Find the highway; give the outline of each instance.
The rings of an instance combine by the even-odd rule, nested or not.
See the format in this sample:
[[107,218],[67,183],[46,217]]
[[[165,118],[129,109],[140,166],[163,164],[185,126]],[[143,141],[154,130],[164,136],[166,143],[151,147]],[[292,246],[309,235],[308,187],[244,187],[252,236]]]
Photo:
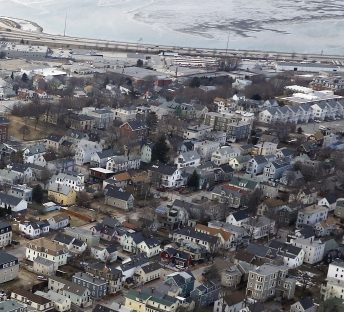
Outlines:
[[338,62],[344,62],[344,55],[332,55],[312,54],[266,51],[254,51],[230,49],[218,49],[198,48],[174,46],[124,42],[85,38],[47,34],[48,33],[38,33],[25,31],[11,26],[6,20],[0,19],[0,41],[7,41],[19,43],[22,39],[32,45],[44,45],[53,48],[59,48],[82,49],[101,51],[126,52],[153,54],[157,54],[162,51],[172,51],[181,55],[190,56],[215,57],[236,57],[246,59],[292,61],[312,61],[332,64]]

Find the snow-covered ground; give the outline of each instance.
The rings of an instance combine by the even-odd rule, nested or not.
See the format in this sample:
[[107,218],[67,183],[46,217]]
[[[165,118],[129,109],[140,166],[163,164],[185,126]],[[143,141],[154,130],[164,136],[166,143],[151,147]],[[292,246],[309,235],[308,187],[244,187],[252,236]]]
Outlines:
[[326,53],[333,53],[342,54],[344,50],[344,22],[343,15],[344,11],[343,0],[288,0],[261,0],[257,1],[235,0],[81,0],[0,0],[0,14],[4,16],[12,16],[36,22],[47,32],[63,34],[65,16],[67,12],[67,34],[90,37],[137,42],[143,37],[143,42],[161,44],[181,45],[198,47],[225,48],[228,38],[230,48]]
[[21,19],[15,18],[11,18],[9,19],[19,25],[20,29],[25,30],[23,31],[36,32],[41,32],[42,29],[36,23],[29,21]]

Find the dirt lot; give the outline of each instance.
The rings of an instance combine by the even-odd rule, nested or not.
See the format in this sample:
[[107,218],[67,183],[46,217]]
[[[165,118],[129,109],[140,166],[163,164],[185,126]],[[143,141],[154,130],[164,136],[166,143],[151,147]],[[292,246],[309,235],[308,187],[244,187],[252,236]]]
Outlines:
[[35,140],[45,139],[49,133],[60,133],[61,129],[58,128],[53,125],[46,124],[40,122],[35,126],[36,121],[32,119],[25,119],[21,117],[10,115],[6,116],[10,121],[9,132],[9,136],[15,138],[19,140],[23,140],[23,135],[19,129],[24,125],[28,126],[30,132],[24,136],[24,141],[28,141]]
[[37,275],[24,269],[24,268],[20,267],[18,278],[14,280],[1,285],[3,290],[7,292],[10,292],[15,289],[21,288],[26,289],[28,290],[32,288],[32,286],[41,283],[38,279],[37,281]]

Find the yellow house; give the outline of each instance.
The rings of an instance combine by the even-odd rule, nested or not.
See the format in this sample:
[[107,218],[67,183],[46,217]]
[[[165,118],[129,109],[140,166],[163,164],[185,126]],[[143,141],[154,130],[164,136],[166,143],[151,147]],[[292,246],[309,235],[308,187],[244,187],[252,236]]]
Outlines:
[[77,195],[75,190],[67,186],[58,184],[57,183],[53,183],[49,186],[48,195],[49,199],[57,203],[65,206],[69,206],[75,204]]
[[179,306],[179,303],[177,299],[172,297],[152,292],[150,293],[142,291],[138,291],[131,289],[125,297],[125,306],[133,311],[140,312],[153,311],[172,312],[176,312]]

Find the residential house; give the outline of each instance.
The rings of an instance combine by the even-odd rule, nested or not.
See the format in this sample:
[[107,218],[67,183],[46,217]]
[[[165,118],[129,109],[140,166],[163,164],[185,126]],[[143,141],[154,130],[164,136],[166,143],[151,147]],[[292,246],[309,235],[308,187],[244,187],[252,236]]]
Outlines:
[[214,307],[213,312],[217,312],[221,311],[226,312],[234,312],[241,311],[246,312],[244,309],[246,306],[245,298],[242,292],[237,291],[237,292],[232,293],[228,296],[219,299],[214,302]]
[[289,268],[295,268],[301,266],[303,263],[305,255],[305,251],[301,248],[288,243],[284,243],[276,240],[272,240],[268,245],[269,249],[276,251],[277,251],[277,255],[283,257],[283,263]]
[[19,164],[15,163],[15,164],[8,165],[7,168],[2,170],[2,175],[6,176],[6,170],[8,175],[9,174],[10,174],[14,176],[12,179],[14,183],[10,183],[12,184],[19,183],[27,183],[33,181],[35,177],[32,169],[29,164]]
[[230,159],[240,156],[241,152],[239,148],[238,147],[230,146],[221,146],[219,149],[212,153],[211,160],[213,162],[217,165],[219,165],[228,164]]
[[43,275],[45,276],[50,275],[54,275],[58,268],[58,266],[56,262],[40,257],[38,257],[33,260],[32,270],[37,274]]
[[186,152],[179,154],[180,155],[175,158],[174,164],[178,166],[177,167],[178,169],[182,169],[188,167],[197,167],[201,164],[201,160],[200,157],[196,151],[188,151],[190,152]]
[[71,308],[71,300],[63,295],[58,293],[51,290],[47,291],[49,292],[37,291],[36,290],[35,295],[38,295],[49,300],[53,303],[54,309],[59,312],[69,311]]
[[328,213],[328,208],[327,208],[323,206],[316,205],[312,205],[304,208],[298,212],[298,215],[296,223],[296,228],[300,228],[302,224],[313,225],[319,222],[327,219]]
[[51,217],[48,219],[47,220],[49,224],[50,228],[50,229],[57,230],[67,227],[70,223],[70,217],[67,215],[62,213]]
[[106,281],[102,279],[96,278],[86,273],[79,272],[75,274],[74,274],[72,278],[72,282],[80,286],[86,287],[90,292],[90,296],[94,299],[100,299],[105,296],[107,295],[107,281]]
[[123,191],[121,188],[107,186],[105,189],[105,204],[108,205],[124,210],[128,211],[133,209],[134,205],[134,198],[132,194],[128,192]]
[[182,176],[182,171],[175,166],[173,166],[162,164],[155,164],[157,165],[153,165],[148,169],[150,178],[152,183],[160,187],[167,188],[176,188],[185,185],[185,182]]
[[62,135],[54,134],[50,134],[46,140],[45,145],[47,150],[48,149],[53,149],[57,151],[59,150],[63,142],[64,140],[65,142],[65,137]]
[[72,304],[74,304],[82,308],[88,307],[92,304],[91,293],[89,289],[85,287],[71,282],[60,277],[55,276],[53,277],[49,277],[48,284],[48,289],[56,292],[63,295],[71,300]]
[[95,246],[91,247],[91,255],[96,259],[105,262],[110,262],[110,263],[117,260],[117,247],[114,245],[110,245],[106,247]]
[[101,239],[108,241],[117,240],[117,236],[121,229],[122,229],[122,225],[117,219],[108,217],[105,217],[102,221],[91,228],[92,232],[100,235]]
[[83,174],[63,173],[59,173],[51,178],[50,180],[50,184],[54,184],[55,183],[59,185],[66,186],[67,186],[77,192],[83,191],[85,188],[84,184],[85,180],[84,176]]
[[186,130],[184,131],[183,138],[187,140],[201,140],[205,138],[207,134],[208,134],[212,131],[213,127],[202,124],[203,125],[188,126]]
[[318,203],[319,206],[323,206],[327,208],[329,212],[330,211],[334,211],[336,207],[337,200],[337,196],[334,194],[327,194],[327,195],[319,200]]
[[336,206],[334,211],[334,215],[339,218],[342,219],[344,219],[344,198],[339,198],[336,202]]
[[27,205],[28,203],[24,200],[20,198],[0,192],[0,208],[2,209],[11,210],[12,213],[24,213],[27,209]]
[[[264,156],[259,155],[254,157],[248,161],[246,169],[246,173],[253,175],[255,175],[262,174],[264,170],[265,167],[268,163],[271,158],[264,157]],[[274,155],[272,158],[273,161],[274,157]]]
[[86,243],[89,247],[98,246],[100,241],[100,235],[92,232],[92,231],[87,229],[74,227],[69,227],[65,228],[65,234],[69,235],[73,237]]
[[214,303],[215,301],[219,299],[219,295],[221,286],[212,281],[208,281],[204,283],[195,288],[194,290],[190,292],[190,298],[195,301],[195,306],[199,309],[202,307],[204,307]]
[[139,155],[133,155],[124,155],[114,156],[109,159],[106,164],[106,169],[109,170],[113,171],[114,173],[131,170],[136,170],[140,168],[141,164],[141,159]]
[[187,242],[194,243],[203,246],[209,253],[213,253],[214,252],[219,248],[220,240],[218,237],[199,232],[192,228],[186,227],[175,231],[172,235],[173,241],[180,243]]
[[46,220],[41,220],[37,221],[24,221],[23,223],[19,223],[19,231],[27,237],[31,239],[37,238],[37,237],[45,235],[49,233],[50,227],[49,222]]
[[150,163],[152,159],[153,144],[151,143],[144,143],[141,148],[141,161],[145,163]]
[[93,118],[95,123],[94,126],[98,129],[107,129],[112,123],[114,119],[114,113],[111,109],[101,108],[103,109],[98,109],[94,107],[85,107],[82,109],[82,113]]
[[160,254],[160,258],[163,263],[169,263],[176,266],[177,267],[183,268],[187,268],[191,265],[193,264],[193,256],[188,252],[178,249],[170,247],[166,247]]
[[137,269],[134,275],[134,280],[136,284],[142,285],[149,282],[160,278],[161,274],[161,268],[160,264],[156,262],[153,262],[142,266]]
[[0,247],[5,247],[11,244],[12,242],[12,226],[6,221],[2,221],[1,219],[0,224]]
[[34,294],[31,292],[21,288],[11,292],[11,298],[16,300],[31,307],[35,311],[49,312],[53,312],[54,310],[53,304],[51,300],[45,298],[38,295]]
[[76,203],[76,199],[77,195],[75,190],[72,188],[65,185],[63,185],[56,183],[52,183],[49,185],[48,194],[48,198],[58,204],[66,206],[70,206]]
[[136,113],[137,115],[136,107],[132,106],[133,107],[127,107],[117,108],[112,110],[114,114],[114,119],[116,120],[120,120],[123,122],[127,122],[127,121],[136,119]]
[[291,305],[290,310],[290,312],[316,312],[318,307],[318,305],[314,303],[314,301],[312,297],[305,297],[303,298]]
[[44,164],[43,157],[46,153],[46,147],[42,144],[39,143],[39,144],[32,145],[23,150],[23,160],[24,164],[30,163],[33,164],[42,165],[43,162]]
[[303,249],[305,253],[304,258],[304,263],[313,264],[317,263],[323,260],[324,255],[325,245],[321,240],[316,240],[314,236],[312,236],[307,238],[297,237],[291,239],[289,242],[295,246]]
[[267,236],[274,235],[276,231],[275,226],[275,221],[264,216],[254,216],[256,217],[251,217],[251,218],[248,223],[243,225],[243,226],[247,231],[250,237],[254,239],[259,239]]
[[265,301],[271,297],[280,296],[287,299],[290,299],[294,297],[296,280],[291,278],[287,277],[288,272],[288,268],[285,266],[281,266],[270,264],[264,264],[259,267],[253,270],[249,270],[248,281],[246,291],[246,295],[250,298],[261,301]]
[[344,297],[343,295],[344,291],[344,262],[341,260],[337,259],[333,261],[333,262],[329,264],[326,281],[326,284],[323,284],[321,288],[321,294],[323,299],[326,300],[333,298],[343,299]]
[[243,209],[232,213],[226,218],[226,223],[228,223],[237,226],[242,226],[250,221],[250,217],[249,213],[247,209]]
[[86,242],[84,242],[72,236],[59,232],[58,232],[53,239],[53,241],[64,247],[67,250],[75,254],[81,254],[87,249],[87,245]]
[[269,181],[270,180],[275,180],[280,179],[285,171],[290,170],[291,166],[289,161],[284,159],[277,159],[279,160],[271,161],[265,165],[263,173],[263,180]]
[[164,294],[160,294],[157,290],[152,292],[151,290],[141,291],[130,289],[128,293],[125,296],[125,304],[124,302],[125,307],[129,308],[137,312],[156,311],[172,312],[176,312],[180,305],[178,299]]
[[18,258],[10,254],[3,251],[0,251],[0,284],[2,284],[8,282],[17,278],[19,273],[19,262]]
[[82,114],[71,114],[68,116],[68,120],[70,124],[70,128],[74,130],[83,131],[88,131],[94,128],[95,124],[95,120],[93,117]]
[[267,142],[261,142],[263,143],[259,143],[254,146],[252,152],[253,155],[261,155],[263,156],[276,155],[277,151],[277,147],[278,145],[277,143]]
[[107,164],[107,163],[110,159],[119,154],[113,149],[107,149],[96,153],[92,154],[90,163],[91,167],[98,167],[105,168]]
[[149,258],[160,254],[160,243],[157,239],[153,238],[147,238],[143,236],[141,232],[135,232],[133,233],[125,233],[120,243],[121,243],[123,250],[128,252],[135,253],[143,253]]
[[209,161],[211,158],[213,153],[220,148],[220,143],[218,142],[206,140],[202,141],[193,141],[194,149],[199,155],[203,161]]
[[198,224],[195,226],[195,230],[199,232],[203,233],[216,237],[218,237],[220,241],[220,246],[225,249],[230,249],[233,245],[234,240],[234,236],[232,236],[232,233],[222,228],[214,228],[206,226],[202,224]]
[[30,203],[32,202],[32,188],[24,184],[25,185],[12,185],[8,191],[7,194],[22,199],[27,202]]
[[176,287],[178,290],[178,295],[184,298],[186,298],[190,296],[190,292],[194,290],[195,278],[191,272],[185,271],[181,271],[183,272],[175,272],[168,275],[165,278],[164,284],[169,285],[167,286]]
[[133,141],[139,142],[144,140],[147,136],[148,132],[148,128],[145,124],[140,121],[135,119],[136,120],[129,120],[121,125],[119,129],[120,131],[120,135],[123,137],[128,138],[128,142],[135,142]]
[[75,154],[74,158],[75,160],[75,164],[81,166],[85,164],[90,163],[92,158],[97,152],[101,152],[102,151],[102,147],[99,143],[86,140],[83,139],[76,145],[75,150]]
[[246,170],[248,163],[251,159],[252,157],[249,155],[240,155],[242,156],[234,157],[230,159],[228,164],[236,171]]
[[50,240],[46,238],[38,238],[27,243],[26,246],[25,257],[30,261],[34,261],[38,257],[44,258],[50,260],[54,262],[59,266],[67,264],[68,250],[63,247],[57,243]]
[[110,294],[114,294],[121,290],[123,288],[122,275],[122,271],[118,269],[115,268],[113,264],[107,264],[103,262],[94,262],[96,263],[91,263],[86,266],[85,270],[88,274],[93,276],[99,279],[101,279],[107,282],[108,287],[107,288],[107,292]]
[[141,266],[151,262],[151,260],[143,253],[139,253],[134,255],[133,255],[128,259],[124,260],[121,265],[117,266],[116,269],[117,269],[121,272],[122,276],[122,281],[124,282],[129,281],[129,282],[133,280],[133,277],[137,269]]
[[231,265],[223,270],[220,274],[221,274],[221,285],[227,287],[236,288],[240,283],[242,279],[243,274],[242,273],[238,267],[237,265]]

